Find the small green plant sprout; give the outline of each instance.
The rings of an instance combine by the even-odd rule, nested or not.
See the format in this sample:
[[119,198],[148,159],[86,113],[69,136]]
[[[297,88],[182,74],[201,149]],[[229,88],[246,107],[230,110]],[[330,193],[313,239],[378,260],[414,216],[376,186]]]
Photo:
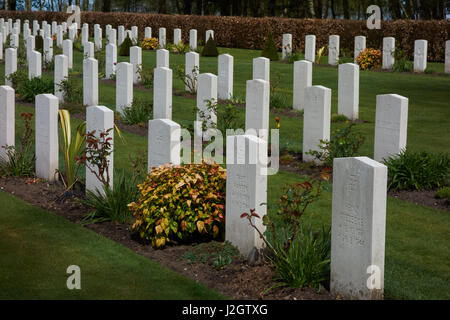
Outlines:
[[337,129],[333,131],[330,140],[320,140],[319,148],[323,151],[312,150],[307,153],[315,156],[319,160],[323,162],[327,167],[333,167],[333,158],[350,157],[355,156],[364,141],[364,136],[360,133],[353,130],[355,123],[349,123],[347,126],[341,129]]
[[187,91],[192,94],[196,94],[197,92],[197,85],[199,72],[199,68],[198,66],[194,66],[190,73],[186,73],[183,67],[183,66],[178,64],[175,68],[176,76],[179,79],[183,82]]

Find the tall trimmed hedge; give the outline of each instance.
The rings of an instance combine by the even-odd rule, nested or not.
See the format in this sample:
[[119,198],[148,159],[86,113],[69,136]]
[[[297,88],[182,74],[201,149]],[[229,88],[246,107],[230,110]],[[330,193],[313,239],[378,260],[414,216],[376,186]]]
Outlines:
[[[282,33],[291,33],[293,37],[293,50],[304,50],[305,36],[309,34],[315,34],[317,39],[316,48],[328,45],[328,36],[332,34],[340,35],[340,47],[353,52],[354,36],[363,35],[367,37],[367,47],[382,49],[382,38],[391,36],[396,38],[396,45],[398,45],[412,57],[414,49],[414,41],[418,39],[428,39],[428,61],[444,61],[445,53],[445,41],[450,39],[450,20],[424,20],[420,21],[410,20],[382,21],[381,30],[368,30],[365,21],[321,19],[297,19],[268,17],[262,18],[179,15],[167,15],[136,13],[116,13],[82,12],[81,17],[82,23],[99,24],[104,28],[109,23],[115,28],[122,24],[129,29],[134,25],[138,26],[141,37],[143,38],[144,28],[148,26],[155,30],[165,26],[168,34],[172,34],[174,28],[181,28],[183,41],[188,42],[190,29],[198,29],[199,39],[204,40],[206,30],[211,29],[215,31],[215,41],[218,46],[263,50],[265,36],[272,31],[276,45],[281,47]],[[52,21],[62,22],[67,20],[69,14],[50,12],[0,11],[0,17],[25,20]]]

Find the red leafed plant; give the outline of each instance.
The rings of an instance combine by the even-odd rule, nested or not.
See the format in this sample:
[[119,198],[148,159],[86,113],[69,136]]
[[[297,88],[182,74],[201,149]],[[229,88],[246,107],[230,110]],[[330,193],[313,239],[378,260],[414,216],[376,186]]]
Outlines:
[[86,136],[86,149],[84,154],[80,157],[76,157],[76,161],[80,164],[84,165],[88,168],[90,172],[94,174],[99,181],[106,187],[110,185],[109,167],[109,163],[108,156],[113,152],[111,143],[113,139],[109,135],[113,128],[101,131],[97,137],[95,130],[87,133]]

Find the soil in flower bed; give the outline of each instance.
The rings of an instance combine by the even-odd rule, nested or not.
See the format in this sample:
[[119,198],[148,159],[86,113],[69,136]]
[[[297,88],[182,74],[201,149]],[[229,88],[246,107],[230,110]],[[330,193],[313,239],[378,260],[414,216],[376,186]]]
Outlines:
[[389,196],[403,200],[412,202],[417,205],[422,205],[441,210],[450,211],[450,199],[440,199],[436,198],[436,190],[424,190],[420,191],[412,190],[402,190],[400,191],[389,191],[388,194]]
[[[121,224],[113,222],[105,222],[83,226],[129,248],[138,254],[151,259],[173,270],[224,294],[233,299],[272,299],[295,300],[323,300],[336,299],[327,290],[322,288],[319,293],[317,289],[306,288],[302,289],[280,288],[273,289],[263,296],[262,293],[274,284],[273,279],[276,275],[272,266],[266,260],[255,266],[250,266],[241,258],[233,259],[231,264],[221,270],[217,270],[211,265],[197,262],[193,263],[181,257],[199,245],[195,243],[169,245],[163,249],[155,250],[151,245],[140,240],[134,233],[130,232],[131,224]],[[59,183],[49,183],[38,179],[28,178],[0,178],[0,189],[16,196],[31,204],[59,215],[75,223],[80,223],[84,216],[89,210],[82,205],[76,198],[77,194],[64,194],[64,187]]]

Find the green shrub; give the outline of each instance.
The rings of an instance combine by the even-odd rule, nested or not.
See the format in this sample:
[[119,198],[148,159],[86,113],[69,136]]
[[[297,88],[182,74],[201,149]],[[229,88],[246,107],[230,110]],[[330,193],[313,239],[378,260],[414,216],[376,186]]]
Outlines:
[[[217,129],[221,131],[225,137],[227,129],[232,129],[236,130],[244,127],[244,122],[239,116],[238,108],[231,104],[220,104],[213,99],[206,102],[207,106],[208,114],[196,107],[195,108],[198,113],[200,118],[203,122],[202,125],[205,132],[209,126]],[[213,114],[216,116],[217,120],[216,124],[211,122],[211,114]]]
[[307,153],[315,156],[318,160],[323,161],[326,166],[331,167],[333,166],[333,158],[351,157],[355,156],[364,141],[364,136],[360,133],[353,130],[355,123],[351,123],[345,127],[341,129],[337,129],[332,132],[331,137],[329,141],[325,140],[320,140],[319,148],[323,151],[312,150]]
[[278,61],[279,59],[278,50],[275,43],[273,39],[272,33],[269,33],[268,37],[266,39],[263,51],[262,50],[261,56],[269,59],[272,61]]
[[83,89],[81,84],[74,78],[69,77],[62,81],[58,84],[59,90],[63,91],[64,103],[64,108],[72,112],[79,112],[83,111]]
[[349,121],[348,117],[342,114],[332,114],[331,117],[331,122],[339,123],[343,123]]
[[138,98],[134,98],[132,104],[126,107],[122,111],[123,113],[121,117],[122,121],[123,122],[130,125],[139,124],[144,124],[152,118],[153,110],[153,104],[150,102],[146,102]]
[[403,189],[416,190],[433,189],[443,186],[447,177],[448,177],[450,168],[450,157],[446,154],[435,154],[424,151],[420,152],[416,152],[402,151],[399,155],[390,157],[384,161],[388,168],[388,188],[395,190],[405,190]]
[[217,57],[219,54],[218,49],[217,49],[215,40],[211,37],[209,37],[204,47],[203,48],[201,55],[205,57]]
[[330,170],[326,169],[319,173],[317,177],[310,177],[304,182],[285,186],[276,213],[264,216],[263,222],[267,229],[264,236],[253,221],[261,217],[252,208],[249,213],[243,213],[240,218],[246,218],[251,226],[256,230],[266,244],[268,251],[267,256],[276,270],[278,283],[268,289],[281,286],[297,287],[301,288],[306,286],[319,288],[329,280],[331,241],[330,228],[322,227],[320,231],[314,231],[309,220],[304,217],[310,205],[319,199],[321,192],[324,188],[323,182],[329,180]]
[[6,77],[12,83],[12,87],[17,91],[19,84],[20,84],[28,80],[28,72],[26,68],[18,68],[17,71],[11,74]]
[[86,215],[83,220],[84,223],[93,223],[107,221],[116,221],[120,223],[124,223],[128,222],[132,219],[132,215],[128,208],[128,204],[137,200],[139,195],[139,191],[136,185],[136,181],[128,175],[122,170],[115,172],[115,176],[113,190],[108,186],[103,185],[102,188],[105,195],[87,190],[86,195],[86,199],[82,201],[85,205],[93,209],[93,211]]
[[19,83],[17,91],[24,101],[31,102],[35,101],[35,96],[41,94],[49,93],[53,93],[54,89],[54,84],[52,79],[46,79],[35,77],[30,80],[27,79],[21,83]]
[[303,55],[301,52],[297,51],[287,55],[286,60],[291,64],[302,59]]
[[450,199],[450,187],[446,186],[439,189],[436,195],[437,198],[442,199]]
[[130,49],[133,45],[132,41],[128,35],[127,36],[124,40],[120,47],[119,52],[119,56],[130,56]]
[[287,286],[297,288],[308,287],[319,288],[328,281],[330,270],[331,238],[331,228],[326,229],[324,226],[321,231],[313,231],[310,223],[303,222],[297,235],[293,239],[287,250],[281,242],[274,242],[277,254],[269,258],[276,270],[278,283],[274,287],[283,286]]
[[409,61],[409,57],[407,53],[400,48],[400,47],[396,46],[394,54],[394,58],[395,58],[393,67],[393,71],[400,72],[409,72],[413,70],[413,62]]
[[21,138],[19,146],[0,146],[0,148],[5,148],[7,157],[7,160],[0,158],[0,174],[6,176],[34,176],[35,170],[35,151],[32,139],[33,137],[33,132],[31,126],[32,113],[22,113],[21,116],[25,123],[25,130],[23,135]]
[[146,180],[138,186],[141,193],[138,202],[130,204],[130,208],[136,219],[132,227],[143,239],[150,240],[155,247],[164,247],[166,243],[174,241],[198,239],[202,240],[223,239],[224,227],[224,214],[226,174],[224,169],[218,165],[203,163],[201,164],[187,164],[172,166],[167,165],[152,169]]
[[270,96],[270,107],[275,109],[288,108],[289,106],[288,107],[289,102],[288,101],[288,97],[284,94],[276,93]]

